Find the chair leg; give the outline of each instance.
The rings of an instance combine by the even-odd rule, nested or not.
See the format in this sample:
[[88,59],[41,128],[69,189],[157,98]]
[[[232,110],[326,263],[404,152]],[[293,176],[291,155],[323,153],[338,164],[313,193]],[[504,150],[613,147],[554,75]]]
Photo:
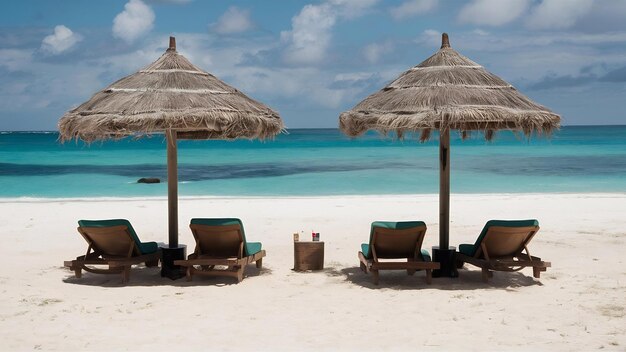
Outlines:
[[[407,275],[411,276],[415,274],[416,270],[417,269],[407,269]],[[407,258],[407,263],[415,262],[416,261],[412,258]]]
[[241,266],[237,271],[237,281],[238,283],[242,281],[243,280],[244,272],[244,266]]
[[360,262],[360,268],[363,272],[367,273],[367,269],[366,265],[362,262]]
[[457,260],[456,263],[456,268],[459,269],[463,268],[464,264],[465,264],[464,261],[460,260]]
[[129,264],[128,266],[124,266],[124,268],[122,272],[123,276],[123,278],[122,282],[124,283],[128,283],[129,281],[130,275],[130,271],[131,267]]
[[534,278],[540,278],[540,276],[541,268],[537,267],[533,267],[533,274]]
[[482,278],[483,282],[487,283],[489,280],[489,278],[493,276],[492,271],[491,273],[488,269],[484,269],[483,267],[482,272]]
[[379,283],[379,274],[378,270],[370,270],[372,274],[373,283],[374,285],[378,285]]
[[426,269],[426,281],[428,285],[432,284],[432,269]]
[[262,258],[258,260],[256,262],[256,268],[262,268]]
[[75,277],[77,278],[81,278],[82,276],[82,269],[80,265],[75,265],[73,269],[74,269]]
[[187,267],[186,274],[186,278],[188,282],[192,281],[193,277],[193,267],[194,266],[190,265],[188,266]]

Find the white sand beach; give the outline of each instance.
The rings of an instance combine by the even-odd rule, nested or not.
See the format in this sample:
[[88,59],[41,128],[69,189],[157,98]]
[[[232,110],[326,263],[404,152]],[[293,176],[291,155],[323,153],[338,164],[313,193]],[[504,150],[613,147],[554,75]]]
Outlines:
[[[367,241],[372,220],[424,220],[428,226],[424,247],[430,250],[438,241],[438,195],[287,198],[190,198],[180,200],[180,242],[189,245],[188,252],[193,251],[193,238],[187,226],[191,217],[238,217],[243,220],[249,241],[261,241],[267,252],[262,271],[249,265],[245,279],[237,285],[233,279],[197,277],[191,282],[161,278],[159,268],[134,267],[129,284],[121,285],[121,276],[86,274],[79,280],[62,263],[84,253],[87,245],[76,230],[77,219],[128,218],[143,241],[167,241],[167,204],[165,199],[61,200],[0,200],[2,245],[0,249],[0,350],[257,350],[408,350],[626,350],[626,194],[520,194],[451,195],[451,245],[473,242],[487,220],[538,218],[541,229],[530,246],[531,253],[553,263],[540,279],[534,279],[530,269],[515,273],[495,273],[490,283],[482,283],[479,269],[466,265],[457,279],[434,279],[432,285],[426,285],[423,271],[408,277],[405,272],[382,272],[378,288],[358,267],[357,253],[360,243]],[[320,233],[326,247],[324,272],[294,273],[292,233],[303,230],[308,237],[312,229]]]

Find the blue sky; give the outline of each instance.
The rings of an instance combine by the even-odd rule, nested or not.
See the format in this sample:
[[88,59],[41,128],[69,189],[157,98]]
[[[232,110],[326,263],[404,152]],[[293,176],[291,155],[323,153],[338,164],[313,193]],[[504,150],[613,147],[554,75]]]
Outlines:
[[143,0],[73,1],[24,0],[0,2],[0,130],[53,130],[64,112],[88,99],[92,94],[120,78],[136,71],[158,58],[167,47],[169,34],[176,36],[179,51],[198,66],[278,111],[288,127],[336,127],[339,113],[352,107],[368,95],[380,89],[402,72],[424,60],[439,48],[441,32],[449,32],[452,47],[511,83],[534,100],[561,114],[565,125],[598,124],[626,124],[626,114],[623,110],[626,91],[626,0],[396,0],[330,0],[316,1],[282,0],[260,1]]

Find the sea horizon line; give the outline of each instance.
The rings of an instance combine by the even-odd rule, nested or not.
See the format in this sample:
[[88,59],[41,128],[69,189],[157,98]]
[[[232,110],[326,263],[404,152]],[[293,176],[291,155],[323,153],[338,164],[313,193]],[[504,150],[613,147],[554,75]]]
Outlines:
[[[626,124],[573,124],[569,125],[562,125],[561,128],[565,127],[567,128],[590,127],[626,127]],[[59,130],[0,130],[0,133],[4,134],[9,133],[40,133],[44,134],[59,133]],[[285,130],[339,130],[339,127],[295,127],[293,128],[285,128]],[[163,133],[160,131],[156,131],[152,134],[158,134]]]

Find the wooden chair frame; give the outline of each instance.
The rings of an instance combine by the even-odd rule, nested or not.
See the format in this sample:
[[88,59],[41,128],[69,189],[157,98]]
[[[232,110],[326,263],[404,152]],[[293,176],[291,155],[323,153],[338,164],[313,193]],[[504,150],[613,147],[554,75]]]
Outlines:
[[[123,225],[106,227],[77,227],[78,231],[88,243],[88,247],[85,255],[79,256],[75,260],[65,261],[64,266],[74,271],[76,278],[82,278],[82,270],[93,273],[100,274],[122,274],[122,283],[128,283],[130,276],[130,270],[132,265],[143,263],[148,267],[158,266],[159,260],[161,260],[161,250],[148,254],[142,254],[132,237],[127,226]],[[125,233],[127,236],[113,235],[121,232]],[[108,266],[108,268],[99,268],[94,266],[104,266]]]
[[[194,252],[188,256],[188,260],[176,260],[173,264],[186,267],[186,276],[188,281],[192,281],[195,274],[209,276],[216,276],[235,277],[239,283],[243,280],[245,268],[248,264],[255,263],[257,268],[262,268],[262,258],[266,256],[265,249],[249,256],[244,256],[244,244],[241,226],[237,224],[215,226],[195,224],[190,224],[190,228],[193,234],[196,244]],[[233,246],[238,241],[238,249],[236,253],[203,253],[202,239],[206,236],[215,236],[217,239],[221,236],[231,237],[218,241],[217,245]],[[225,266],[225,269],[219,269],[215,266]],[[232,237],[232,232],[236,232],[236,237]]]
[[493,277],[493,271],[516,272],[528,267],[533,267],[533,277],[540,278],[540,273],[547,270],[551,266],[550,262],[543,261],[539,258],[531,255],[528,249],[528,244],[539,230],[539,226],[515,227],[491,226],[487,231],[473,257],[460,253],[456,253],[458,265],[460,268],[465,262],[482,268],[482,278],[484,282],[488,282],[489,278]]
[[[361,251],[357,252],[360,263],[360,267],[365,273],[372,274],[373,284],[379,285],[379,270],[406,270],[408,275],[412,275],[418,270],[425,270],[426,274],[426,283],[432,284],[432,270],[440,268],[440,263],[436,262],[425,261],[421,253],[421,249],[426,230],[426,226],[420,226],[404,229],[390,229],[379,227],[374,227],[374,233],[369,247],[372,255],[371,259],[366,258],[365,254]],[[409,253],[406,249],[406,242],[416,242],[414,247]],[[401,259],[406,258],[407,262],[398,262],[382,261],[379,259]],[[418,236],[414,239],[410,236]],[[375,249],[379,245],[379,250]]]

